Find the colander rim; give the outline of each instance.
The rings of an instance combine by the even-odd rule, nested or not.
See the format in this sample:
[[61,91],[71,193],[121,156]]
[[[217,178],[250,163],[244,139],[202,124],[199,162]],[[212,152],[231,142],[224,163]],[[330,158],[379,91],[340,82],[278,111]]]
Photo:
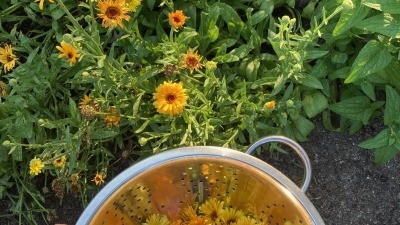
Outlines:
[[119,188],[131,179],[140,174],[155,167],[159,166],[166,162],[193,157],[202,157],[221,158],[239,161],[257,169],[262,172],[267,174],[270,176],[292,194],[295,199],[302,205],[307,212],[313,224],[318,225],[323,225],[325,224],[315,207],[307,197],[300,189],[300,188],[281,172],[267,163],[251,155],[235,150],[229,148],[213,146],[192,146],[188,147],[182,147],[173,149],[155,154],[135,163],[120,173],[105,185],[90,202],[79,218],[76,224],[79,225],[85,225],[89,223],[106,200]]

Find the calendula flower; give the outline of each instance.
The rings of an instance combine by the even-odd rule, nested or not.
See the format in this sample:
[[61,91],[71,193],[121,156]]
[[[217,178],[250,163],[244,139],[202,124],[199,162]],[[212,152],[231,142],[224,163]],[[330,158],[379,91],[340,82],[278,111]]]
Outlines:
[[[44,6],[44,1],[46,0],[36,0],[33,2],[39,2],[39,9],[42,10],[43,10]],[[54,0],[49,0],[50,3],[54,3]]]
[[250,217],[240,217],[235,224],[236,225],[260,225],[265,223],[260,223],[256,220]]
[[68,62],[70,63],[70,65],[74,64],[76,63],[76,59],[80,57],[80,55],[77,51],[73,46],[69,44],[64,41],[61,41],[60,46],[56,46],[56,47],[60,52],[58,58],[66,57]]
[[65,155],[53,161],[53,165],[56,167],[60,167],[59,168],[65,165],[66,161],[66,157]]
[[126,6],[130,11],[135,12],[137,8],[141,3],[141,0],[126,0]]
[[221,215],[221,218],[225,225],[226,223],[227,225],[236,223],[238,220],[245,216],[243,212],[234,208],[226,208]]
[[104,183],[104,174],[102,173],[97,172],[95,176],[92,181],[94,181],[96,185],[102,185],[100,184]]
[[154,105],[159,113],[168,115],[173,116],[182,113],[183,110],[187,103],[188,96],[186,95],[186,91],[183,87],[183,85],[181,82],[177,83],[174,83],[170,81],[165,81],[164,83],[159,85],[156,89],[156,91],[153,96],[154,100],[155,100]]
[[13,52],[12,46],[7,44],[5,44],[4,48],[0,47],[0,61],[4,66],[4,71],[7,72],[12,70],[15,66],[17,59],[16,55]]
[[156,214],[152,214],[149,218],[146,219],[146,223],[143,223],[143,225],[170,225],[170,221],[168,219],[165,215]]
[[264,108],[268,110],[271,110],[275,108],[276,103],[273,99],[272,101],[269,101],[264,104]]
[[214,198],[207,200],[199,207],[199,212],[205,215],[206,218],[210,221],[215,221],[219,218],[220,218],[224,211],[223,208],[224,204],[225,203]]
[[41,173],[42,169],[43,169],[44,165],[41,160],[41,159],[34,157],[35,158],[31,159],[30,164],[30,172],[28,172],[32,175],[39,175],[37,174]]
[[108,127],[110,127],[115,126],[115,127],[119,126],[119,124],[121,117],[118,115],[117,114],[116,110],[113,106],[110,110],[109,114],[104,117],[104,121],[106,122]]
[[183,225],[184,224],[182,220],[178,219],[173,221],[169,224],[172,225]]
[[176,10],[175,12],[171,13],[168,14],[169,20],[169,21],[171,25],[174,29],[178,29],[184,25],[187,18],[183,13],[183,11],[181,10]]
[[191,220],[186,224],[189,225],[209,225],[213,223],[209,223],[204,217],[200,216],[197,216]]
[[197,209],[192,206],[193,205],[189,205],[185,207],[184,207],[180,213],[180,215],[181,219],[187,222],[188,221],[190,221],[196,219],[198,216],[196,210]]
[[83,118],[89,120],[95,118],[95,117],[99,111],[99,105],[95,102],[92,99],[92,98],[86,95],[84,95],[84,96],[80,103],[79,102],[80,113],[82,117]]
[[102,19],[102,26],[106,28],[112,29],[118,26],[123,27],[123,25],[122,21],[124,20],[128,21],[130,20],[130,16],[126,14],[130,11],[126,6],[126,4],[125,0],[103,0],[98,3],[98,17]]
[[198,70],[201,69],[203,65],[201,63],[202,57],[195,52],[190,48],[186,54],[182,54],[183,60],[183,69],[188,68],[190,71],[191,74],[194,70]]

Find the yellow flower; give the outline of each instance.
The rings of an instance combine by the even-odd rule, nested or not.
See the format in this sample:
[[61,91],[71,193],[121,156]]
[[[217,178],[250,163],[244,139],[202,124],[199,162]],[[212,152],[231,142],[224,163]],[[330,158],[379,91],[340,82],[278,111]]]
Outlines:
[[126,6],[130,11],[135,12],[137,8],[141,3],[141,0],[126,0]]
[[[36,0],[33,2],[40,2],[39,5],[39,9],[42,10],[43,10],[44,6],[44,1],[46,0]],[[49,0],[50,3],[54,3],[54,0]]]
[[59,58],[66,57],[68,62],[70,63],[70,65],[74,64],[76,63],[76,59],[80,57],[80,55],[77,51],[73,46],[69,44],[64,41],[61,41],[60,46],[56,46],[57,49],[61,52],[58,57]]
[[168,14],[169,20],[169,21],[171,25],[174,29],[177,29],[181,27],[185,24],[185,20],[188,18],[184,15],[182,10],[176,10],[175,12],[171,13]]
[[208,222],[204,217],[200,216],[197,216],[191,220],[186,224],[189,225],[209,225],[212,224]]
[[276,104],[277,103],[273,100],[271,101],[269,101],[265,103],[264,108],[270,110],[274,109]]
[[116,109],[114,107],[110,109],[109,115],[107,115],[104,117],[104,121],[106,122],[108,127],[110,127],[115,126],[115,127],[119,126],[119,124],[121,117],[117,115]]
[[80,105],[79,107],[81,108],[85,106],[90,104],[92,102],[92,98],[86,95],[85,94],[83,98],[79,104]]
[[99,13],[97,14],[99,18],[102,18],[102,26],[106,28],[112,29],[118,26],[123,27],[122,20],[124,20],[129,21],[130,17],[130,16],[126,14],[129,12],[129,8],[126,7],[126,4],[125,0],[103,0],[98,3],[98,9]]
[[248,217],[242,216],[244,217],[240,217],[235,224],[236,225],[261,225],[258,221],[250,217]]
[[207,219],[211,221],[215,221],[220,218],[224,210],[223,211],[224,202],[220,201],[215,198],[211,198],[213,199],[206,200],[199,208],[199,212],[205,215]]
[[41,160],[41,159],[34,157],[35,158],[31,159],[30,164],[30,172],[28,172],[32,175],[37,175],[42,172],[40,171],[43,169],[44,165]]
[[164,83],[159,85],[156,89],[156,91],[153,96],[154,100],[155,100],[154,105],[159,113],[166,114],[171,116],[176,115],[182,113],[183,110],[187,103],[188,96],[186,95],[186,91],[183,87],[183,85],[181,82],[177,83],[174,83],[170,81],[168,82],[165,81]]
[[66,162],[66,157],[65,155],[53,161],[53,165],[56,167],[60,167],[64,166],[64,165]]
[[228,208],[224,210],[221,216],[221,218],[224,223],[225,224],[229,225],[230,224],[236,223],[237,221],[243,217],[245,217],[244,213],[242,211],[234,209],[235,208]]
[[17,59],[16,55],[13,52],[11,45],[5,44],[4,48],[0,47],[0,61],[3,65],[4,63],[4,71],[7,72],[12,70],[15,66]]
[[142,223],[145,225],[170,225],[170,221],[168,219],[165,215],[156,214],[152,214],[149,218],[146,219],[146,223]]
[[195,52],[190,48],[186,54],[182,54],[183,58],[183,69],[188,68],[189,68],[191,74],[193,71],[194,70],[198,70],[202,68],[202,64],[200,62],[202,58],[202,57]]
[[196,210],[197,209],[190,205],[189,205],[185,207],[184,207],[180,213],[180,216],[182,220],[186,221],[190,221],[196,219],[198,216]]
[[170,223],[170,225],[183,225],[183,221],[179,219],[177,220],[175,220]]
[[96,185],[100,185],[100,184],[104,183],[104,177],[103,173],[98,173],[98,171],[92,181],[94,181]]

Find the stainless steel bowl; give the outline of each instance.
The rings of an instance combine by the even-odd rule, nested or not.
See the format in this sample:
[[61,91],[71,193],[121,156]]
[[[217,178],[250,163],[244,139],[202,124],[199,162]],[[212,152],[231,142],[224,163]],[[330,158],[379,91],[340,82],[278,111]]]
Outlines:
[[[271,136],[262,139],[251,145],[245,153],[226,148],[207,146],[186,147],[170,150],[156,154],[137,163],[125,170],[108,183],[95,197],[84,211],[76,224],[81,225],[93,224],[98,225],[121,225],[142,224],[149,215],[156,214],[163,214],[172,219],[177,218],[183,207],[197,203],[201,203],[210,198],[216,198],[224,202],[231,207],[242,210],[251,215],[264,224],[284,225],[293,224],[311,224],[324,225],[322,218],[305,194],[311,179],[311,167],[309,158],[303,148],[293,140],[280,136]],[[304,164],[305,176],[303,187],[299,188],[283,174],[268,164],[250,155],[256,148],[268,142],[279,142],[290,146],[299,154]]]

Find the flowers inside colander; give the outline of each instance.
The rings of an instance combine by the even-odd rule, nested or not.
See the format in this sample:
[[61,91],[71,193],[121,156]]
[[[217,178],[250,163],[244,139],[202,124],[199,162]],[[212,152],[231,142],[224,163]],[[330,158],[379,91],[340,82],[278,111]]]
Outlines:
[[[272,136],[261,139],[248,148],[246,153],[226,148],[207,146],[183,147],[156,154],[137,163],[125,170],[108,183],[92,200],[79,219],[77,225],[91,224],[96,225],[175,225],[180,224],[197,225],[257,225],[262,224],[285,225],[305,225],[314,224],[323,225],[324,223],[317,211],[304,193],[310,184],[311,169],[308,157],[300,145],[290,139],[279,136]],[[250,155],[256,148],[267,142],[282,142],[293,148],[301,157],[305,165],[305,178],[301,190],[284,175],[268,164]]]

